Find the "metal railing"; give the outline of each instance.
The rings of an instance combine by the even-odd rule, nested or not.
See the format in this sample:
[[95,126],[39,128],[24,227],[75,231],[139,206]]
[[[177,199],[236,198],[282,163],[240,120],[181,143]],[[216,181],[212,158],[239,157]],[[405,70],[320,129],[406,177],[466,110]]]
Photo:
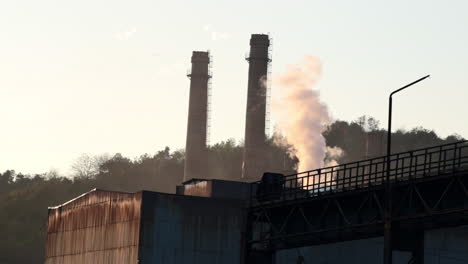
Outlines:
[[[386,156],[375,158],[307,171],[285,176],[281,180],[276,182],[276,186],[265,188],[265,184],[260,181],[252,183],[250,199],[251,205],[257,203],[268,203],[289,200],[299,199],[360,189],[370,188],[374,186],[382,185],[385,181],[386,169]],[[390,180],[393,182],[400,182],[423,178],[443,175],[465,170],[468,171],[468,141],[460,141],[458,142],[393,154],[390,157]]]

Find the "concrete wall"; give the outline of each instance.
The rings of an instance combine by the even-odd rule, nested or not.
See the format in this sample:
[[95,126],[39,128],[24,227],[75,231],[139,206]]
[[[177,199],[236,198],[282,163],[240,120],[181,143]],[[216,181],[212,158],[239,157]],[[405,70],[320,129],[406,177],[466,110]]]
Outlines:
[[[307,264],[341,264],[345,263],[350,264],[356,263],[357,264],[371,264],[382,263],[383,253],[383,238],[376,238],[372,239],[369,239],[343,242],[339,243],[322,245],[318,246],[295,249],[284,250],[277,253],[277,264],[286,263],[296,263],[299,254],[303,255]],[[396,256],[397,258],[401,258],[400,256]]]
[[242,218],[242,202],[234,200],[227,200],[199,197],[193,197],[144,192],[143,197],[142,235],[140,241],[140,263],[145,264],[154,263],[169,264],[240,264]]
[[[303,254],[306,264],[340,264],[344,263],[351,264],[369,264],[382,263],[383,253],[383,237],[370,239],[360,240],[295,249],[284,250],[277,252],[276,258],[277,264],[296,263],[298,254]],[[425,256],[425,264],[464,264],[468,263],[468,226],[426,231],[424,240]],[[407,264],[411,257],[410,252],[394,251],[394,264]]]
[[468,226],[464,226],[453,228],[428,231],[425,235],[425,264],[464,264],[468,263]]

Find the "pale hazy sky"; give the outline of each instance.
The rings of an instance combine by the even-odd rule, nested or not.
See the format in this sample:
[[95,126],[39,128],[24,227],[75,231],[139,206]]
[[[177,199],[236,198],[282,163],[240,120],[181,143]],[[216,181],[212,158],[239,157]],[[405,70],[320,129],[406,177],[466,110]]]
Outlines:
[[468,1],[376,1],[225,1],[89,0],[74,1],[60,0],[2,0],[0,5],[0,171],[11,169],[27,173],[41,173],[53,168],[67,174],[72,161],[82,153],[98,154],[119,152],[132,158],[145,153],[153,154],[167,145],[174,149],[183,148],[185,144],[189,87],[189,81],[186,76],[192,50],[210,50],[213,57],[213,89],[210,139],[212,143],[231,138],[239,140],[243,138],[248,65],[244,58],[249,49],[249,39],[251,33],[269,33],[273,39],[273,73],[283,71],[288,64],[297,62],[306,54],[319,56],[323,63],[323,76],[317,87],[335,119],[352,120],[362,115],[372,115],[386,125],[387,97],[390,91],[427,74],[432,74],[431,78],[397,96],[395,100],[394,128],[411,128],[418,126],[433,129],[443,137],[455,132],[468,138],[467,115],[468,79],[465,74],[468,69]]

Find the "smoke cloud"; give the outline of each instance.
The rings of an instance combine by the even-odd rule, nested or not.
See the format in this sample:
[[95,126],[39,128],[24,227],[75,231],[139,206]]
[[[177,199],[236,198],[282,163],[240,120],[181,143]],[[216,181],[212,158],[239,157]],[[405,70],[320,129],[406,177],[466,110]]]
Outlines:
[[[313,89],[321,74],[321,63],[318,58],[311,56],[306,56],[300,63],[288,66],[287,70],[283,73],[272,77],[275,90],[272,106],[272,111],[277,120],[277,126],[281,132],[285,135],[289,143],[295,147],[296,151],[294,154],[299,158],[298,172],[324,167],[324,159],[327,157],[327,148],[325,140],[322,133],[331,121],[331,118],[327,106],[321,101],[319,92]],[[334,149],[328,158],[339,156],[339,150]],[[327,161],[327,164],[338,164],[333,159]]]
[[334,147],[327,147],[326,151],[325,166],[325,167],[329,167],[338,165],[338,163],[336,160],[342,157],[344,153],[344,151],[340,148],[336,146]]

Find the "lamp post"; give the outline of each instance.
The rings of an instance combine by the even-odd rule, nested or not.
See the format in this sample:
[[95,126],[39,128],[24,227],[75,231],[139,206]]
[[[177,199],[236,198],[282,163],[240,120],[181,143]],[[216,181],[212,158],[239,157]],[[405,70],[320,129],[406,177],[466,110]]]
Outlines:
[[392,198],[390,178],[390,171],[391,139],[392,113],[392,96],[397,93],[427,78],[431,76],[429,75],[421,78],[394,91],[390,94],[389,99],[388,125],[387,134],[387,143],[386,166],[385,193],[386,199],[385,207],[384,224],[384,264],[392,264],[392,231],[391,227],[392,221]]

